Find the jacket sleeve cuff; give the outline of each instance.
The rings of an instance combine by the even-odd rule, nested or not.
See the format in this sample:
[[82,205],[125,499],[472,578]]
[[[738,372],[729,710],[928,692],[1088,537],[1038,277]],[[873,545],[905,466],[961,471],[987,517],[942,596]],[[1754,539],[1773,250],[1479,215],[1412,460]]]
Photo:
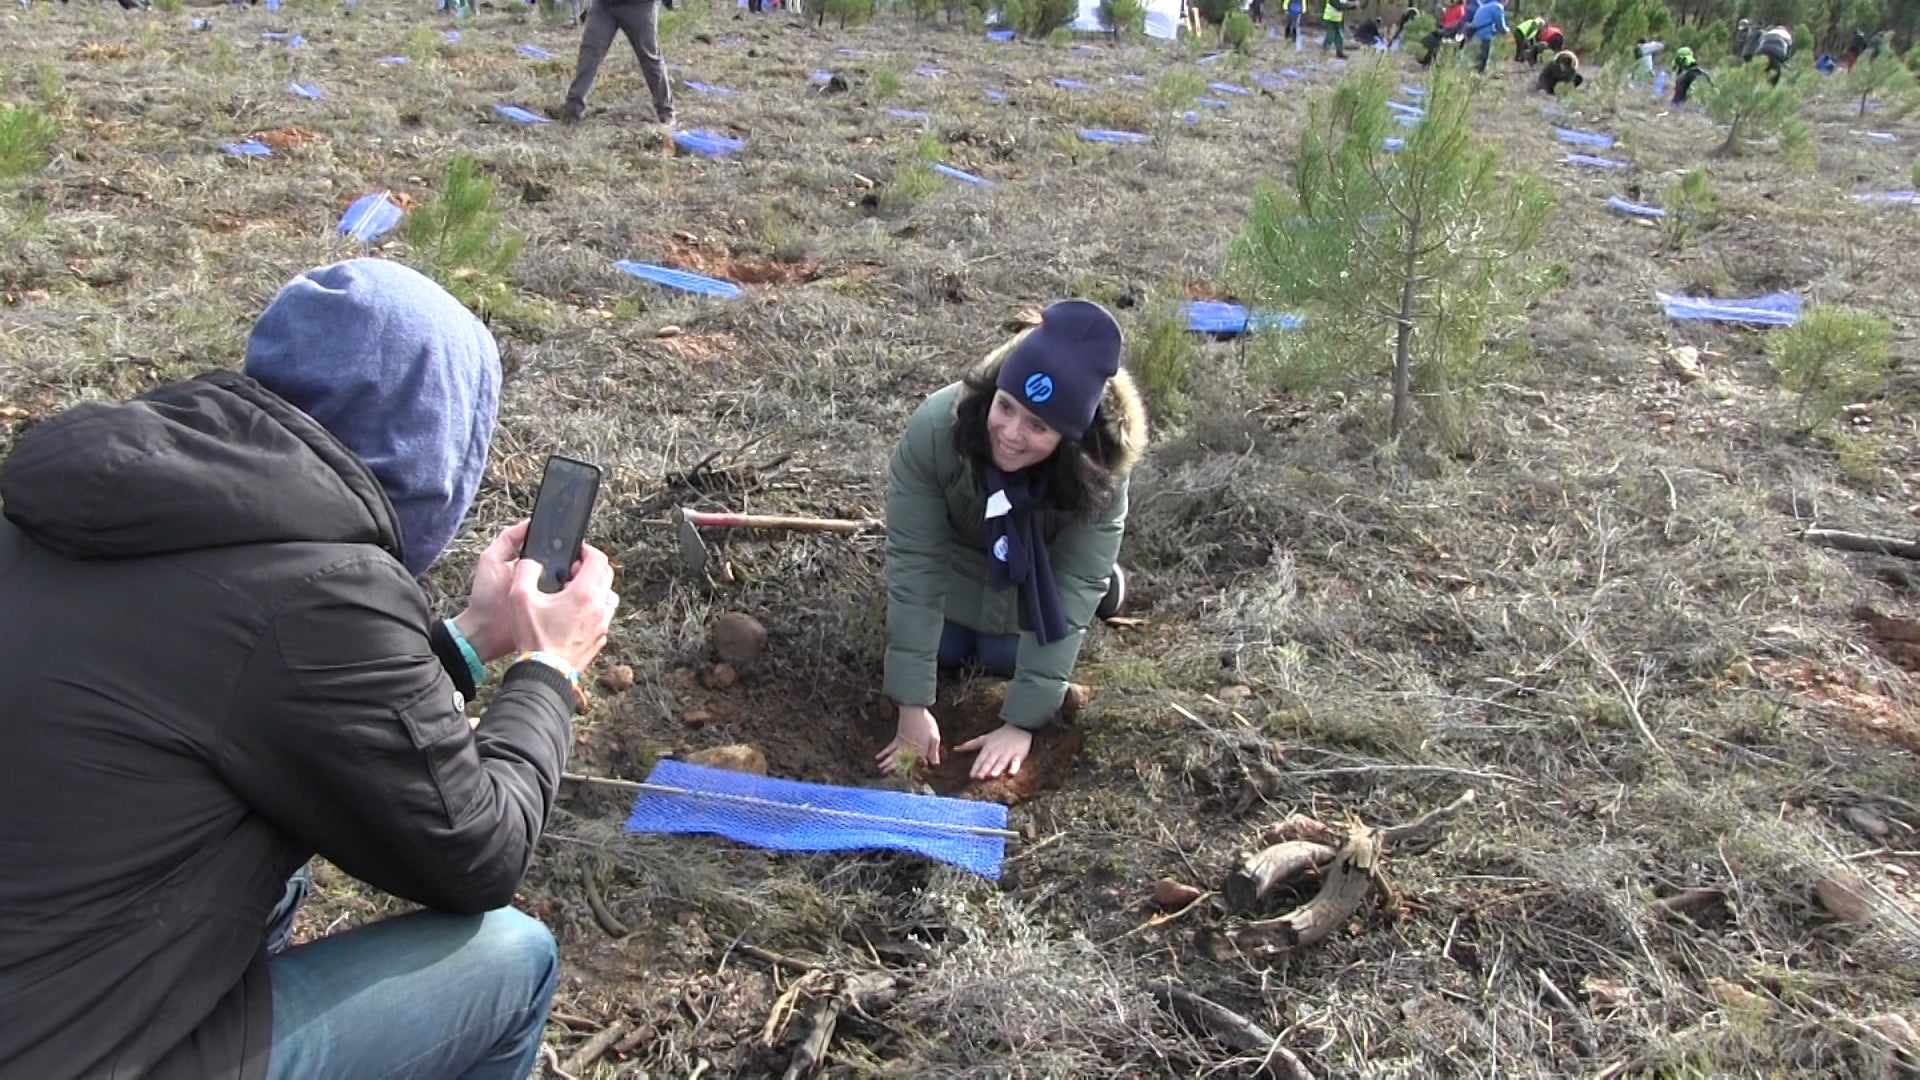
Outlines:
[[1037,682],[1023,682],[1017,677],[1007,690],[1001,714],[1002,721],[1009,725],[1031,731],[1037,731],[1050,725],[1056,717],[1066,694],[1066,683],[1049,680]]
[[472,677],[472,673],[463,655],[448,630],[444,620],[435,620],[430,626],[428,638],[432,651],[463,698],[470,701],[476,696],[477,688]]
[[553,693],[567,715],[572,715],[580,711],[584,706],[583,696],[562,673],[547,665],[533,660],[523,660],[509,668],[502,680],[502,688],[536,685],[548,688]]

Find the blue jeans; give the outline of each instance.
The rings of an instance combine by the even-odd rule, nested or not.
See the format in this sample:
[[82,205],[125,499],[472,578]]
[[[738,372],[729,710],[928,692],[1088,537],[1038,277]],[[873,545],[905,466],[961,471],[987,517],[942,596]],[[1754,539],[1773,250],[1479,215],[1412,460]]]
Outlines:
[[305,870],[296,875],[269,925],[273,1026],[268,1080],[311,1080],[322,1076],[374,1080],[523,1080],[534,1070],[558,974],[557,948],[549,931],[537,920],[510,908],[467,916],[424,911],[391,918],[281,951],[299,903],[307,891]]
[[947,621],[944,625],[938,652],[937,664],[942,669],[957,669],[976,659],[990,673],[1005,678],[1011,678],[1015,672],[1019,639],[1017,635],[985,635],[952,621]]

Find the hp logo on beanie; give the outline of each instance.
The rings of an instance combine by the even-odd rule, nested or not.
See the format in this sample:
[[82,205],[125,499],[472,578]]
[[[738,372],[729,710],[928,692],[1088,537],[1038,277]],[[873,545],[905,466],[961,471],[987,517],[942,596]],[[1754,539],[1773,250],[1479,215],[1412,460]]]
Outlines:
[[1037,373],[1028,377],[1024,385],[1025,394],[1030,401],[1037,404],[1044,404],[1054,395],[1055,389],[1053,380],[1047,375],[1043,373]]

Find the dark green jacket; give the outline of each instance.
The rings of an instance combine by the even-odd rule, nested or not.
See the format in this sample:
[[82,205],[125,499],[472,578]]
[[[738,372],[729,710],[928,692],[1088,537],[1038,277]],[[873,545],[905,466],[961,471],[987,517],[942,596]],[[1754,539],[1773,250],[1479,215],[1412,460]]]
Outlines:
[[[1127,475],[1145,447],[1147,430],[1144,408],[1130,377],[1123,371],[1109,384],[1095,424],[1104,425],[1118,451],[1107,465],[1122,479],[1108,511],[1090,522],[1044,511],[1040,521],[1067,620],[1074,632],[1048,647],[1019,628],[1017,590],[994,591],[988,585],[984,479],[958,453],[954,443],[955,408],[966,388],[955,383],[931,395],[915,413],[893,457],[887,511],[888,646],[885,658],[884,692],[898,704],[931,705],[935,701],[937,653],[944,622],[950,620],[986,635],[1020,635],[1016,671],[1001,710],[1004,722],[1031,730],[1046,725],[1060,707],[1088,626],[1106,590],[1121,543],[1127,510]],[[1004,346],[981,364],[980,372],[991,379],[1007,350]]]

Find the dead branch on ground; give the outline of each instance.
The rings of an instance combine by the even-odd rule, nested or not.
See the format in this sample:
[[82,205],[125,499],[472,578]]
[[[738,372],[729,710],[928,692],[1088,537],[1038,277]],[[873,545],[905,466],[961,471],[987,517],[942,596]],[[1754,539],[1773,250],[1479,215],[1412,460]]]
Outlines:
[[1277,1039],[1251,1020],[1216,1002],[1170,983],[1157,983],[1150,989],[1161,1007],[1179,1017],[1185,1022],[1227,1046],[1240,1052],[1263,1054],[1264,1059],[1257,1074],[1275,1075],[1291,1080],[1313,1080],[1312,1074],[1296,1054],[1280,1045]]
[[893,975],[879,970],[839,977],[834,991],[819,998],[810,1011],[808,1029],[796,1046],[782,1080],[804,1080],[818,1072],[825,1063],[828,1051],[841,1017],[850,1009],[863,1016],[885,1009],[899,996],[900,984]]
[[1862,553],[1891,555],[1910,560],[1920,560],[1920,542],[1846,531],[1813,527],[1803,531],[1800,537],[1804,542],[1832,549]]

